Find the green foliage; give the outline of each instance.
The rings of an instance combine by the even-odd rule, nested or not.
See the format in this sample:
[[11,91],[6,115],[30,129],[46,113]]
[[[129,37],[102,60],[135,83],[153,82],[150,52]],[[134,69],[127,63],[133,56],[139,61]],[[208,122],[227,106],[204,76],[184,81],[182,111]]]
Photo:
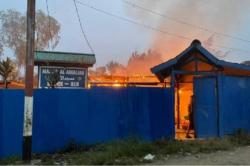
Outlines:
[[231,137],[230,138],[231,142],[235,145],[238,146],[250,145],[250,135],[244,130],[240,129],[238,130],[237,130],[235,134]]
[[[57,164],[84,165],[129,165],[149,163],[152,161],[143,160],[144,156],[150,153],[156,156],[156,160],[161,159],[167,156],[175,154],[182,155],[202,153],[209,153],[221,150],[229,150],[239,146],[246,145],[250,145],[250,135],[244,132],[240,131],[238,133],[232,136],[227,137],[223,138],[215,138],[203,140],[180,141],[178,140],[162,140],[151,142],[143,141],[137,138],[130,138],[122,140],[113,141],[108,143],[102,144],[98,144],[91,146],[82,145],[78,145],[72,140],[67,147],[63,150],[57,153],[53,154],[42,154],[33,156],[34,159],[40,159],[42,164],[51,165],[57,163]],[[10,164],[17,163],[12,159],[10,160],[4,160],[0,161],[0,164]]]
[[47,82],[48,82],[50,87],[53,88],[55,88],[56,84],[60,81],[60,73],[59,72],[61,71],[57,70],[52,70],[54,69],[50,70],[50,74],[48,74],[45,78]]
[[18,161],[21,161],[21,158],[19,157],[10,157],[0,160],[0,165],[6,165],[13,164],[11,165],[18,163]]
[[[141,141],[141,140],[134,138],[123,140],[119,140],[104,144],[101,144],[86,148],[86,145],[81,147],[71,143],[67,151],[62,152],[55,154],[58,158],[68,164],[79,164],[102,165],[106,165],[110,164],[115,165],[123,165],[140,164],[152,162],[143,159],[145,155],[150,154],[156,155],[156,159],[160,159],[165,156],[175,154],[179,154],[184,155],[188,153],[192,154],[201,153],[209,153],[214,151],[223,150],[228,150],[233,147],[229,139],[212,139],[206,140],[184,141],[178,141],[174,140],[172,141],[166,140],[162,140],[154,142]],[[52,163],[51,160],[55,160],[49,156],[45,156],[43,154],[41,158],[43,162]],[[68,151],[70,149],[73,151]]]
[[14,69],[15,69],[13,64],[11,60],[10,59],[10,58],[5,59],[7,60],[1,60],[0,63],[0,74],[2,77],[5,83],[5,88],[9,87],[8,86],[8,85],[7,81],[10,76],[14,71]]

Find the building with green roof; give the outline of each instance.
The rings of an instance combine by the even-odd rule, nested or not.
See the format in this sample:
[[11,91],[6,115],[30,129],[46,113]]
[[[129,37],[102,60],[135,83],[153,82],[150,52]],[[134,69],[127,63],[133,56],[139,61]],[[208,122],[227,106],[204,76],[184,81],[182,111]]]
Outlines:
[[39,81],[39,87],[41,88],[45,88],[49,87],[51,83],[48,79],[49,78],[50,78],[51,73],[58,72],[60,75],[60,80],[57,84],[56,87],[81,88],[87,87],[88,81],[88,68],[93,66],[96,62],[96,59],[94,54],[77,53],[67,52],[60,52],[40,51],[36,51],[35,54],[35,58],[34,63],[37,67],[38,65]]
[[36,51],[35,54],[35,65],[40,66],[54,66],[73,67],[81,67],[85,68],[87,67],[91,67],[96,63],[96,59],[94,54],[77,53],[67,52],[58,52],[40,51]]

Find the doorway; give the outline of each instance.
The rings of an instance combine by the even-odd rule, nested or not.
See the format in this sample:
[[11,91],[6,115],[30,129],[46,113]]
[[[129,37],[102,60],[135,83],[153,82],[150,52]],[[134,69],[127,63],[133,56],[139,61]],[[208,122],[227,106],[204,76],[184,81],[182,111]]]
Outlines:
[[176,139],[190,139],[201,138],[214,137],[218,136],[218,113],[217,88],[217,84],[216,77],[208,76],[190,76],[190,77],[189,81],[181,81],[184,79],[180,79],[175,85],[175,119]]
[[191,111],[193,110],[192,95],[193,97],[193,84],[192,77],[190,77],[191,80],[184,79],[186,80],[180,79],[178,80],[180,81],[176,82],[175,91],[175,119],[176,137],[178,139],[194,139],[195,133],[193,125],[193,116]]

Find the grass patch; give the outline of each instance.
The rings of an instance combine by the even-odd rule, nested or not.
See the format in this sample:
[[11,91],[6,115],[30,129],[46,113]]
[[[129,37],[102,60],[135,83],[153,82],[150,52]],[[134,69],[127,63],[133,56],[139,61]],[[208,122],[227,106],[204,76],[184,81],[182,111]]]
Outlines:
[[241,146],[250,145],[250,133],[249,135],[246,131],[242,130],[238,130],[231,138],[230,136],[230,140],[234,145],[239,146]]
[[[188,154],[190,155],[200,153],[209,153],[221,150],[229,150],[234,148],[240,146],[250,145],[250,135],[244,132],[240,131],[237,134],[220,139],[218,138],[203,140],[186,141],[168,140],[161,140],[153,142],[148,142],[133,138],[123,140],[115,141],[109,143],[92,146],[79,146],[73,143],[73,142],[64,150],[54,154],[48,154],[34,155],[33,158],[34,160],[38,159],[42,160],[40,164],[46,165],[59,164],[66,164],[64,163],[75,165],[81,164],[82,165],[86,164],[91,165],[120,165],[141,164],[150,162],[143,159],[145,155],[150,153],[156,156],[156,159],[160,159],[172,154],[184,155]],[[0,164],[20,164],[15,161],[20,160],[21,159],[15,158],[8,158],[10,159],[1,160]]]
[[21,158],[19,157],[10,157],[0,160],[0,165],[4,165],[15,164],[19,161],[21,161]]

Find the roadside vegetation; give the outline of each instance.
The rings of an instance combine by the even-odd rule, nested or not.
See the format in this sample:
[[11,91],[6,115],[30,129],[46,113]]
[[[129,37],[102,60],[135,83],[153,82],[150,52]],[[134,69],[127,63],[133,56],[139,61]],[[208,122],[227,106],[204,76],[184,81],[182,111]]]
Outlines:
[[0,60],[0,75],[2,78],[4,82],[4,86],[6,90],[8,87],[8,80],[9,78],[13,73],[15,69],[15,66],[13,62],[10,58],[7,57],[6,60]]
[[[85,165],[83,164],[94,165],[113,165],[142,164],[146,164],[156,160],[164,159],[171,155],[175,155],[177,154],[181,156],[190,155],[194,155],[198,153],[211,153],[217,151],[233,150],[235,148],[242,146],[250,145],[250,135],[240,131],[237,134],[220,139],[218,138],[202,140],[182,141],[175,140],[171,141],[165,140],[161,140],[153,142],[149,142],[141,141],[138,139],[133,138],[92,146],[76,146],[73,142],[65,149],[61,151],[54,154],[38,154],[33,156],[33,159],[38,161],[32,164],[38,164],[49,165],[56,164],[61,165],[66,164],[79,165],[77,164]],[[10,158],[0,161],[0,164],[22,164],[21,159],[16,157],[14,158]],[[151,154],[155,156],[154,160],[145,160],[144,158],[147,154]]]

